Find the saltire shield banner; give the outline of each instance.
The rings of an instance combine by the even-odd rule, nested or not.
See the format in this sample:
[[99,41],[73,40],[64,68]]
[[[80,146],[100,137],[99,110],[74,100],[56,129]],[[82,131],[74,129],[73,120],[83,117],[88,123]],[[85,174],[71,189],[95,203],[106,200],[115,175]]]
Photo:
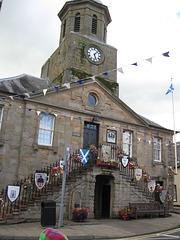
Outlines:
[[141,168],[138,168],[134,169],[134,170],[136,181],[138,181],[139,182],[142,178],[143,173],[142,175],[142,169]]
[[21,187],[20,186],[8,185],[7,188],[7,195],[10,202],[12,202],[16,201],[20,194],[20,191]]
[[45,185],[47,180],[47,173],[35,173],[35,183],[38,189],[42,189]]
[[89,150],[81,149],[80,148],[81,161],[83,165],[84,163],[84,165],[88,162],[89,158]]

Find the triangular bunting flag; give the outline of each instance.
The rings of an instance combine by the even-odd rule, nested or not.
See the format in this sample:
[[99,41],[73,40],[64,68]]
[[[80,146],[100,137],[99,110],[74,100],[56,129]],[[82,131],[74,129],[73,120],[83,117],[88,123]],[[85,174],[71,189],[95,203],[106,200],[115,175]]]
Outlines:
[[55,86],[56,92],[58,92],[59,87],[57,86]]
[[108,74],[110,73],[106,72],[101,75],[110,75]]
[[12,99],[10,100],[14,100],[13,96],[8,96]]
[[152,57],[147,59],[146,60],[152,64]]
[[24,95],[28,97],[29,99],[30,97],[29,93],[24,93]]
[[95,76],[93,76],[91,77],[94,82],[95,80]]
[[37,115],[39,116],[41,112],[42,111],[37,111]]
[[130,65],[138,66],[137,62]]
[[46,95],[47,91],[47,89],[43,89],[43,91],[44,97]]
[[79,80],[78,83],[81,84],[82,84],[82,80]]
[[169,51],[165,53],[163,53],[163,56],[167,57],[171,57],[169,55]]
[[122,68],[118,68],[118,70],[117,68],[118,72],[124,73]]
[[63,87],[67,87],[66,88],[70,89],[70,83],[65,83],[61,86]]

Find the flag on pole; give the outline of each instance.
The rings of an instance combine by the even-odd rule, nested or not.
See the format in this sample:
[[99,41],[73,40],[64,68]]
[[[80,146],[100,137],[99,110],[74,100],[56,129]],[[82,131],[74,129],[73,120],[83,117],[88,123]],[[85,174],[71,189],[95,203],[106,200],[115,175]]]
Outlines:
[[173,92],[174,88],[172,82],[166,93],[166,95],[171,92]]

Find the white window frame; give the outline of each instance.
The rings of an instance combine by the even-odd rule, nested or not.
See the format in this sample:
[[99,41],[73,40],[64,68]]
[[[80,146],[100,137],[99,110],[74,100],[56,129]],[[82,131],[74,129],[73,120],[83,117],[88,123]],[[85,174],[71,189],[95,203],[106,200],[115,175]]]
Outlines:
[[0,130],[2,126],[3,113],[3,109],[4,110],[3,106],[0,106]]
[[162,151],[161,147],[162,139],[157,137],[154,137],[154,161],[157,162],[161,162],[162,160],[161,159]]
[[132,131],[124,130],[123,131],[123,152],[124,154],[129,156],[131,159],[132,155]]
[[[46,113],[41,113],[40,116],[39,126],[38,139],[38,145],[51,146],[52,146],[54,130],[54,119],[55,119],[53,115],[45,114]],[[51,126],[47,126],[50,124],[46,124],[51,120],[52,120],[52,122]],[[46,141],[50,140],[49,141],[49,142]]]

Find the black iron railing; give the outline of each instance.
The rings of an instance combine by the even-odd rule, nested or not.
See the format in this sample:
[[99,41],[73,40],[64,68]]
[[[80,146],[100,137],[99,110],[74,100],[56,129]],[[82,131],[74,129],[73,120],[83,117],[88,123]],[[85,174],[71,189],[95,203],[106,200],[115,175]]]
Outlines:
[[[42,189],[37,189],[35,182],[35,173],[19,182],[12,184],[17,186],[21,186],[20,196],[18,198],[14,203],[10,202],[7,196],[7,189],[2,189],[0,196],[0,200],[3,195],[4,202],[0,207],[0,220],[7,218],[12,218],[12,213],[18,211],[22,210],[26,210],[28,205],[32,204],[36,201],[40,201],[42,196],[46,196],[48,194],[53,194],[53,191],[59,191],[61,187],[62,183],[62,175],[60,169],[59,170],[60,165],[60,161],[58,161],[52,164],[51,164],[46,168],[35,171],[41,173],[46,173],[48,177],[48,181]],[[103,145],[98,145],[98,153],[90,152],[89,160],[88,160],[87,164],[82,164],[79,155],[79,150],[70,155],[70,161],[68,164],[69,168],[69,172],[67,175],[67,180],[71,180],[72,177],[75,177],[91,167],[96,165],[98,159],[102,160],[103,156]],[[142,180],[138,182],[135,179],[134,168],[127,167],[125,168],[121,163],[121,158],[117,156],[117,152],[118,146],[113,145],[109,145],[108,149],[110,149],[109,153],[109,163],[106,167],[111,168],[112,166],[110,162],[117,162],[116,168],[120,173],[124,175],[127,179],[137,186],[148,195],[154,197],[154,195],[149,192],[146,183]],[[28,179],[31,184],[29,191],[24,186]],[[138,167],[137,162],[134,167]],[[134,159],[130,159],[131,161]],[[60,160],[63,161],[63,159]]]

